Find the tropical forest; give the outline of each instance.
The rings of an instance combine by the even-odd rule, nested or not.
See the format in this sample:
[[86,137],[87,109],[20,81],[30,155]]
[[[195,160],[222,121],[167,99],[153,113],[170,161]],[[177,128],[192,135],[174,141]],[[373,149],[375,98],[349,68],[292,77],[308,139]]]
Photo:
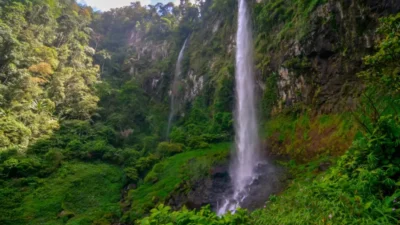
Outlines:
[[[173,2],[135,1],[105,10],[100,10],[82,0],[0,0],[0,225],[322,225],[400,225],[400,0],[182,0]],[[120,1],[96,1],[112,4]]]

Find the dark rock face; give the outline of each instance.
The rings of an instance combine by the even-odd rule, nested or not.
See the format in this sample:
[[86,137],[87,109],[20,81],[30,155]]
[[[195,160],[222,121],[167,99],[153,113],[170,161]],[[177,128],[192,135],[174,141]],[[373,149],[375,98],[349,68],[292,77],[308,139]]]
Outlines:
[[231,184],[231,180],[228,171],[228,165],[221,165],[223,166],[218,166],[213,169],[209,177],[203,178],[192,183],[189,190],[185,190],[183,186],[174,192],[167,201],[168,205],[172,206],[175,209],[179,209],[184,206],[188,207],[190,209],[197,209],[203,206],[210,204],[213,209],[217,208],[218,202],[223,201],[223,194],[232,189]]
[[331,163],[329,162],[324,162],[320,163],[320,164],[318,168],[318,170],[322,172],[323,171],[325,171],[329,169],[331,165]]
[[400,1],[396,0],[367,0],[366,3],[366,5],[370,6],[372,11],[386,15],[389,14],[391,14],[399,12],[400,8]]
[[264,207],[266,202],[271,194],[277,194],[285,188],[285,185],[288,178],[283,168],[277,166],[270,163],[265,163],[263,164],[259,164],[257,168],[256,168],[258,176],[252,183],[249,187],[249,192],[248,196],[244,200],[244,201],[240,206],[249,210],[254,210],[258,208]]
[[[278,108],[282,108],[297,102],[302,102],[308,105],[313,105],[319,112],[328,113],[354,107],[356,103],[355,99],[364,87],[356,75],[363,69],[362,58],[374,52],[373,45],[378,38],[376,31],[380,17],[400,12],[400,1],[396,0],[330,0],[325,4],[318,6],[311,14],[307,33],[300,41],[292,40],[287,40],[283,47],[270,53],[271,57],[271,70],[279,73],[278,87],[279,91],[279,97],[284,104]],[[287,62],[294,59],[300,59],[307,64],[306,68],[299,69],[296,65],[287,66]]]
[[[174,192],[167,201],[167,204],[171,206],[175,209],[179,209],[184,206],[190,209],[197,209],[207,205],[211,205],[211,207],[215,212],[219,207],[219,205],[223,203],[226,197],[233,195],[233,190],[228,165],[214,167],[209,177],[196,181],[192,184],[190,190],[186,190],[182,187]],[[262,207],[268,199],[271,194],[277,194],[284,188],[286,179],[287,179],[284,169],[271,164],[263,163],[256,168],[258,176],[249,187],[249,194],[242,204],[242,207],[251,210]]]

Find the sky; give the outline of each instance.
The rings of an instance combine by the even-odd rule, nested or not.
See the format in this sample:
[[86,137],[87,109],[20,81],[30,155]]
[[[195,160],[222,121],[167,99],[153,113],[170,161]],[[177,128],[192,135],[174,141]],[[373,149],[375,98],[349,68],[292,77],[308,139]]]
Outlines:
[[150,4],[154,5],[159,2],[164,3],[164,4],[170,2],[175,2],[175,0],[78,0],[78,3],[87,5],[97,10],[104,11],[106,11],[112,8],[116,8],[124,6],[128,6],[132,2],[140,1],[142,5],[146,5]]

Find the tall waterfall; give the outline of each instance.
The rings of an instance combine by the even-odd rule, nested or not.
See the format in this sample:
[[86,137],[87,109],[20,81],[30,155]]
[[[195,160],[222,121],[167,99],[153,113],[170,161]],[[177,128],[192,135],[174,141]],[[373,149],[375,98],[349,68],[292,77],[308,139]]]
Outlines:
[[179,53],[178,58],[176,64],[175,73],[173,81],[171,88],[171,95],[170,112],[168,120],[168,124],[167,129],[166,138],[168,138],[175,113],[176,101],[176,99],[179,87],[179,82],[181,75],[182,71],[182,61],[188,38],[186,38],[182,47]]
[[237,48],[236,51],[236,98],[235,131],[236,135],[235,140],[235,155],[236,157],[231,166],[231,177],[233,181],[233,195],[226,200],[218,210],[218,214],[223,214],[229,211],[234,211],[248,195],[248,187],[255,178],[255,168],[259,160],[259,142],[256,107],[255,94],[255,81],[253,67],[253,52],[252,29],[250,20],[250,16],[246,0],[239,0],[238,27],[236,39]]

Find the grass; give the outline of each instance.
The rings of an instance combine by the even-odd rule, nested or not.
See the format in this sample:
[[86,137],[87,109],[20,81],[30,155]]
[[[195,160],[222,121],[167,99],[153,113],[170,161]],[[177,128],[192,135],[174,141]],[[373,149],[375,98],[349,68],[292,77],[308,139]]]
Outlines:
[[[391,196],[382,190],[365,192],[364,186],[368,186],[369,182],[364,176],[360,179],[348,176],[339,171],[342,166],[340,162],[341,157],[324,157],[305,164],[297,165],[291,161],[288,165],[295,177],[284,192],[277,196],[272,196],[266,204],[264,208],[254,211],[251,215],[252,225],[278,224],[290,224],[294,225],[313,224],[323,225],[344,224],[398,224],[399,218],[398,204],[396,200],[400,194],[398,190]],[[323,172],[319,170],[319,165],[328,161],[333,165],[329,170]],[[360,172],[363,168],[357,168]],[[377,174],[373,174],[374,179]]]
[[292,171],[294,174],[295,179],[293,179],[288,188],[281,195],[270,197],[270,199],[267,203],[265,208],[254,211],[251,216],[255,225],[274,224],[332,224],[329,217],[332,212],[330,208],[336,207],[337,202],[329,201],[322,199],[314,193],[313,182],[318,180],[324,177],[325,172],[318,172],[319,163],[331,159],[325,158],[298,166],[292,166]]
[[286,115],[279,115],[274,117],[267,122],[264,127],[264,135],[268,140],[270,146],[269,150],[278,155],[288,155],[293,159],[300,162],[308,162],[325,155],[340,156],[348,149],[352,142],[357,129],[356,124],[351,115],[347,113],[337,114],[328,114],[311,116],[306,113],[297,117]]
[[101,163],[96,164],[77,162],[67,162],[57,172],[48,178],[39,180],[40,186],[29,194],[23,199],[20,211],[26,224],[38,225],[39,224],[54,225],[59,224],[78,225],[92,224],[97,221],[103,221],[103,224],[109,224],[107,221],[112,219],[115,215],[117,217],[121,215],[119,203],[120,197],[120,191],[123,186],[123,172],[117,167]]
[[[148,182],[141,185],[136,189],[129,192],[129,198],[132,203],[132,205],[128,215],[125,215],[126,219],[133,221],[141,217],[158,203],[163,201],[177,188],[184,182],[203,176],[207,176],[208,173],[212,165],[227,159],[231,143],[221,143],[212,145],[211,145],[209,149],[195,150],[188,151],[168,158],[158,164],[157,163],[149,174],[156,174],[158,180],[154,183]],[[161,164],[162,164],[162,172],[157,172],[153,171]]]

